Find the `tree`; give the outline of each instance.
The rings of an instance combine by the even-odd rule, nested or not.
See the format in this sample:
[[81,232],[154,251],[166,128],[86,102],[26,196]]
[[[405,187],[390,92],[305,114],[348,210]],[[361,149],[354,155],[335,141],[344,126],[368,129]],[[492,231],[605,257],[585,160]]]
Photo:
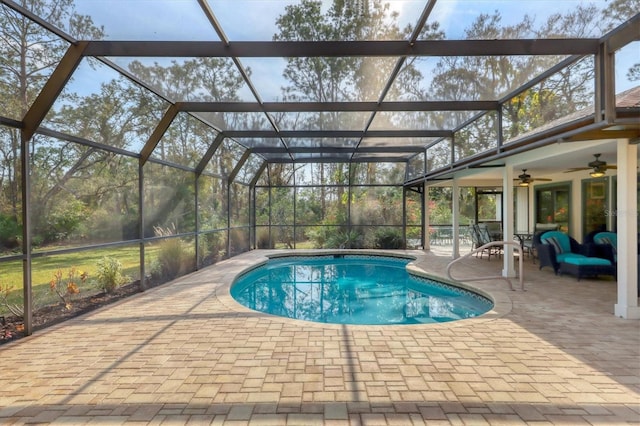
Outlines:
[[[245,82],[232,61],[224,58],[197,58],[180,62],[173,60],[168,66],[155,62],[151,65],[146,65],[139,61],[134,61],[129,64],[128,68],[136,77],[147,84],[165,98],[174,101],[195,101],[212,102],[239,101],[238,93]],[[216,138],[217,132],[209,123],[214,124],[221,128],[235,127],[246,128],[259,128],[265,124],[253,122],[253,117],[247,114],[203,113],[191,114],[179,113],[165,133],[155,149],[153,156],[159,159],[182,165],[195,166]],[[246,148],[226,138],[211,159],[208,171],[226,178]],[[218,211],[222,214],[227,208],[228,186],[226,181],[215,180],[215,185],[203,186],[201,190],[212,192],[206,196],[216,201]],[[156,216],[152,220],[164,226],[169,216],[164,217]],[[170,210],[165,208],[155,209],[160,214],[169,214]],[[247,74],[251,75],[251,70],[247,70]]]
[[609,4],[601,9],[602,22],[605,24],[603,30],[611,30],[630,18],[634,15],[637,14],[640,9],[640,0],[605,0]]
[[[640,10],[640,0],[606,0],[609,4],[608,6],[602,9],[602,15],[605,25],[605,29],[610,30],[621,24],[623,22],[630,18]],[[640,81],[640,62],[637,62],[629,68],[626,74],[627,78],[631,81]]]
[[[272,38],[277,41],[355,40],[407,39],[412,31],[411,27],[399,28],[397,13],[391,11],[390,3],[379,0],[368,1],[356,0],[334,0],[323,13],[323,2],[316,0],[303,0],[298,3],[285,7],[285,12],[277,20],[278,31]],[[282,90],[282,100],[325,102],[377,100],[391,70],[396,65],[384,58],[365,58],[339,57],[333,58],[300,57],[287,59],[287,64],[283,73],[286,83]],[[329,129],[342,129],[362,126],[362,123],[353,123],[354,115],[336,112],[313,114],[281,115],[277,124],[284,128],[296,128],[301,125],[306,128]],[[327,192],[326,183],[336,183],[341,176],[345,176],[344,163],[320,164],[314,168],[319,175],[315,180],[321,183],[318,195],[324,217],[328,217]],[[421,76],[411,61],[407,61],[398,80],[400,87],[394,89],[393,96],[411,92],[417,97],[422,96],[415,91]],[[346,141],[338,139],[322,141],[329,147],[357,143],[357,141]],[[425,38],[434,37],[435,27],[427,26],[421,35]],[[338,186],[337,200],[343,199],[343,187]]]
[[[500,99],[557,63],[562,58],[545,56],[476,56],[472,57],[445,57],[438,62],[430,90],[437,100],[483,100]],[[508,140],[532,129],[585,107],[592,101],[591,94],[593,75],[593,64],[587,60],[577,62],[519,94],[503,104],[503,137]],[[513,25],[501,25],[502,17],[497,11],[492,14],[481,14],[465,31],[465,39],[508,39],[531,38],[592,37],[599,25],[598,10],[595,6],[580,6],[565,14],[552,14],[538,27],[532,17],[524,15],[521,21]],[[457,134],[456,138],[462,142],[463,149],[471,153],[488,150],[495,146],[497,141],[496,123],[497,117],[485,115],[482,119],[488,122],[470,126]],[[443,114],[441,126],[453,129],[463,122],[461,115]]]
[[631,81],[639,81],[640,79],[640,63],[636,64],[635,64],[628,70],[627,74],[627,78]]
[[[3,101],[2,115],[18,120],[23,117],[44,85],[47,79],[70,45],[35,22],[3,5],[0,5],[0,97]],[[2,184],[0,195],[0,213],[15,218],[16,223],[21,221],[21,203],[19,185],[21,179],[20,156],[20,135],[18,129],[7,129],[0,140],[0,166],[2,170]],[[80,15],[75,12],[73,0],[21,0],[20,5],[35,15],[44,17],[52,25],[79,39],[100,39],[103,35],[103,28],[96,27],[89,16]]]

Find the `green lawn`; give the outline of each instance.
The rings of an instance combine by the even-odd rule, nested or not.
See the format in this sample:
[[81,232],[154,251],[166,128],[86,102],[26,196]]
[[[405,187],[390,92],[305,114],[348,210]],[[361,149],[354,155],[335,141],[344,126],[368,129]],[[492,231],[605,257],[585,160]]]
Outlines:
[[[85,272],[89,275],[86,284],[80,288],[81,293],[98,290],[95,280],[97,269],[97,262],[104,257],[112,257],[118,259],[123,267],[123,272],[133,280],[139,279],[139,245],[86,251],[68,254],[55,255],[33,258],[32,263],[32,278],[34,298],[36,306],[50,303],[54,301],[56,296],[49,291],[49,284],[57,271],[61,270],[65,278],[71,268],[75,268],[80,273]],[[0,263],[0,287],[11,286],[12,290],[9,296],[9,302],[17,304],[22,304],[22,296],[23,278],[21,261]],[[145,252],[146,263],[155,258],[158,250],[158,245],[146,247]],[[0,305],[0,315],[7,312],[6,307]]]

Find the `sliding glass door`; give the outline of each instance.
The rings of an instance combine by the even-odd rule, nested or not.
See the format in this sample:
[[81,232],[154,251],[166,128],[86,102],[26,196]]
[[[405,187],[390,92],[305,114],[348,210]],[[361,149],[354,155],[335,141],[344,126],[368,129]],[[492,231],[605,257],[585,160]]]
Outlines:
[[583,205],[582,230],[584,236],[593,231],[602,231],[607,230],[607,221],[609,193],[609,177],[587,179],[582,181],[582,195]]
[[569,233],[570,227],[570,213],[571,183],[561,183],[563,184],[540,185],[535,187],[536,223],[554,223],[558,224],[561,231]]

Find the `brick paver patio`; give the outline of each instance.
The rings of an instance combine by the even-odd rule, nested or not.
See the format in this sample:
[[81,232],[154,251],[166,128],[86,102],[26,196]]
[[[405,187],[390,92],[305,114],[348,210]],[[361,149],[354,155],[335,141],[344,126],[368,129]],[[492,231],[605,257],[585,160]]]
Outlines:
[[[452,323],[414,326],[350,326],[326,325],[283,319],[250,311],[236,304],[228,294],[229,283],[237,273],[269,252],[254,250],[114,305],[0,347],[0,424],[114,424],[345,425],[517,425],[640,424],[640,322],[613,317],[617,283],[608,278],[578,280],[570,276],[558,277],[526,260],[525,291],[509,291],[504,281],[480,281],[473,284],[496,298],[496,310],[481,318]],[[464,260],[454,275],[497,273],[501,268],[501,260]],[[435,275],[442,275],[448,260],[447,256],[417,251],[417,265]]]

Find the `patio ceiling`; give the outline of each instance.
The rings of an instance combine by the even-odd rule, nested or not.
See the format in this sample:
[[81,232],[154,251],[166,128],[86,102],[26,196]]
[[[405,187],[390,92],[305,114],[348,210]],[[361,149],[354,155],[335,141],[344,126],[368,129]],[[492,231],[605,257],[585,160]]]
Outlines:
[[[269,162],[336,161],[407,161],[444,139],[452,137],[469,122],[490,112],[499,113],[503,103],[581,57],[601,55],[603,51],[612,52],[640,38],[638,30],[640,16],[631,11],[618,28],[606,35],[595,32],[578,37],[555,33],[550,38],[514,38],[476,39],[456,24],[456,19],[466,15],[466,23],[497,10],[505,18],[516,12],[513,1],[474,2],[399,0],[388,3],[397,27],[409,29],[355,40],[303,38],[299,33],[289,40],[283,40],[276,23],[299,2],[274,0],[269,2],[196,0],[179,2],[179,9],[169,0],[156,1],[151,9],[144,0],[121,1],[115,14],[110,0],[96,0],[89,2],[77,2],[76,8],[104,29],[104,38],[99,40],[78,40],[12,1],[2,2],[37,21],[68,41],[72,46],[23,121],[27,130],[35,131],[78,66],[86,57],[95,58],[166,99],[172,106],[140,153],[148,158],[175,115],[186,112],[210,125],[217,134],[234,140]],[[463,57],[538,58],[545,63],[529,81],[504,81],[499,91],[483,95],[465,87],[457,94],[440,94],[429,91],[437,65],[448,59],[455,61]],[[236,98],[209,100],[189,92],[180,97],[165,90],[143,73],[136,72],[133,61],[150,67],[154,64],[182,64],[196,58],[213,58],[228,63],[230,72],[241,82]],[[343,74],[332,99],[314,99],[312,95],[288,91],[282,78],[293,58],[311,62],[315,59],[328,63],[338,59],[346,59],[357,65],[358,72]],[[635,115],[627,117],[613,113],[612,117],[621,119],[612,124],[593,113],[577,125],[527,138],[519,147],[544,138],[566,142],[618,137],[637,137],[639,126]],[[611,109],[611,81],[597,80],[595,104]],[[538,0],[517,2],[519,15],[541,13]],[[460,167],[499,164],[501,157],[492,152]],[[419,88],[410,94],[401,83],[410,70],[419,74],[415,81]],[[361,12],[360,18],[368,16],[375,2],[355,1],[350,4]],[[565,1],[554,5],[556,13],[569,12],[581,2]],[[442,28],[439,39],[429,39],[436,21]],[[582,164],[592,155],[590,151],[573,159]],[[519,166],[536,167],[524,158]],[[331,2],[322,2],[325,13]],[[309,86],[325,82],[319,78]]]
[[[593,161],[595,152],[601,154],[600,159],[611,165],[617,163],[617,141],[609,139],[601,139],[590,141],[583,141],[572,143],[557,143],[548,145],[543,149],[532,150],[502,158],[488,160],[477,166],[459,170],[455,172],[441,173],[432,184],[449,186],[454,176],[460,186],[502,186],[504,166],[509,165],[513,167],[515,176],[522,173],[522,169],[526,169],[527,173],[537,178],[551,178],[556,182],[569,180],[578,173],[570,172],[571,167],[586,167],[589,162]],[[583,174],[589,174],[587,169]]]

